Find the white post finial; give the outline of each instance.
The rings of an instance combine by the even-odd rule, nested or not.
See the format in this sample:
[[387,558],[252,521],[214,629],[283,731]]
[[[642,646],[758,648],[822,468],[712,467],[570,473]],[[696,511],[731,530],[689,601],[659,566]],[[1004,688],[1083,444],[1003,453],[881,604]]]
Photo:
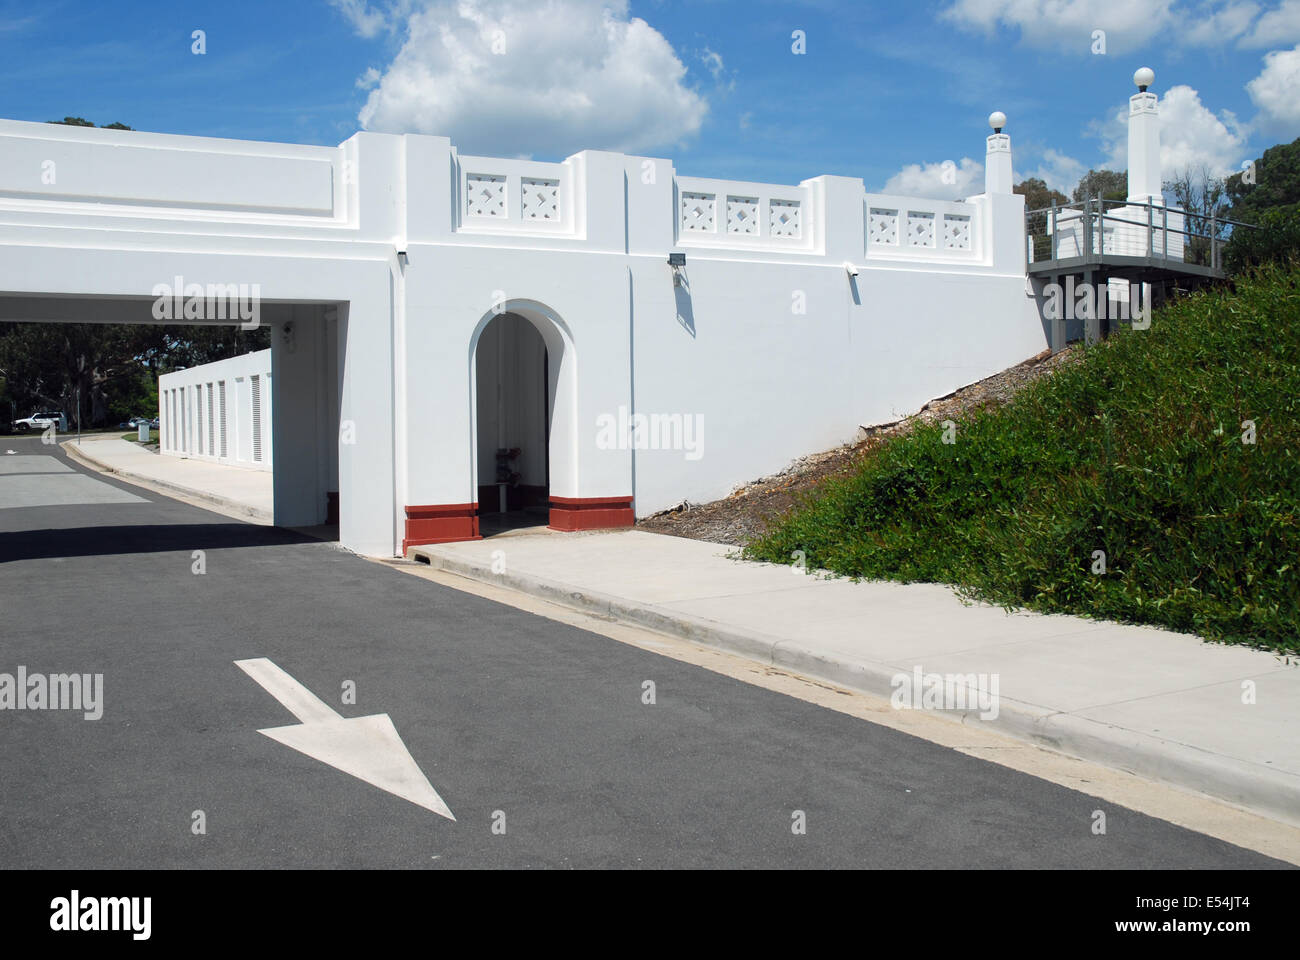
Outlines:
[[1006,115],[999,110],[989,114],[988,122],[994,133],[987,138],[986,163],[985,167],[986,181],[985,193],[990,194],[998,193],[1005,194],[1012,194],[1013,180],[1011,145],[1010,137],[1002,131],[1007,121]]
[[1147,89],[1154,81],[1154,73],[1150,68],[1142,67],[1133,74],[1133,81],[1139,88],[1139,92],[1131,97],[1128,130],[1128,200],[1136,202],[1159,202],[1162,196],[1158,103],[1158,96]]

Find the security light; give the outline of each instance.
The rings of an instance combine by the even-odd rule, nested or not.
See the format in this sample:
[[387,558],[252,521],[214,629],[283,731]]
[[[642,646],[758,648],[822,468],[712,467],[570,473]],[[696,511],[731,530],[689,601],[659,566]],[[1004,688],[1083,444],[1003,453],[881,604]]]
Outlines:
[[667,261],[671,269],[673,278],[673,284],[675,288],[685,286],[684,271],[686,260],[686,256],[684,252],[674,252],[669,254]]

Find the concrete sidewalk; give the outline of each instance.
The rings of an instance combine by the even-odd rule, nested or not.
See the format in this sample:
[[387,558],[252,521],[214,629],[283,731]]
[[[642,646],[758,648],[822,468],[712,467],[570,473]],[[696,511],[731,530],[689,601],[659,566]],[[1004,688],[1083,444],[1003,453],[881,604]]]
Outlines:
[[[1202,642],[1198,638],[1157,629],[963,604],[948,587],[823,579],[794,573],[793,568],[731,560],[729,547],[637,531],[561,535],[535,529],[480,541],[410,548],[408,555],[450,572],[512,588],[576,608],[647,627],[886,698],[895,692],[900,674],[982,674],[997,678],[997,716],[966,710],[951,713],[962,722],[980,722],[1066,753],[1224,799],[1292,824],[1300,823],[1300,665],[1263,652]],[[1253,688],[1254,703],[1244,703],[1246,688]]]
[[271,472],[250,470],[205,461],[155,454],[115,433],[88,436],[62,442],[63,449],[72,457],[96,469],[112,473],[129,482],[135,482],[200,502],[222,512],[248,521],[271,524],[273,516],[273,481]]

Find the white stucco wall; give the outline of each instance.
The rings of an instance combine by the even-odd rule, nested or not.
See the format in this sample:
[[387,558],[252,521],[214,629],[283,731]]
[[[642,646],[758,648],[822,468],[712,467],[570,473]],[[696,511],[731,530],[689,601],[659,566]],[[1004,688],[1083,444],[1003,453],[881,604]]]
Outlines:
[[272,351],[267,349],[159,376],[160,436],[160,454],[206,460],[250,469],[271,470],[273,461],[272,368]]
[[[558,164],[459,155],[447,138],[362,133],[333,149],[0,121],[0,319],[78,320],[152,322],[153,290],[162,282],[257,284],[273,337],[277,522],[313,523],[325,489],[339,490],[343,545],[376,556],[398,551],[410,505],[467,504],[477,497],[476,345],[489,320],[506,312],[534,323],[547,344],[551,382],[550,493],[571,498],[633,497],[640,517],[685,499],[704,501],[801,456],[853,438],[859,425],[897,418],[930,399],[1020,362],[1048,344],[1024,278],[1023,198],[1000,192],[955,203],[869,195],[857,178],[820,177],[784,186],[680,177],[669,160],[586,150]],[[610,440],[601,423],[632,414],[687,417],[702,430],[693,450],[638,450]],[[675,286],[668,253],[685,252],[684,286]],[[296,327],[296,354],[280,334]],[[319,399],[328,381],[338,400]]]

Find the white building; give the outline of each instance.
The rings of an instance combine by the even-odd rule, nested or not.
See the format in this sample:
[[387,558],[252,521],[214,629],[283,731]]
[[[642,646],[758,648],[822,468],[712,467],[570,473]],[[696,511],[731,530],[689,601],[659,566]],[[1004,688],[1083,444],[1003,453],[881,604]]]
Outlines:
[[273,461],[271,368],[273,352],[268,349],[163,375],[158,380],[160,416],[160,450],[162,454],[205,460],[252,469],[271,470]]
[[[558,164],[462,155],[446,137],[359,133],[336,148],[248,142],[0,120],[0,320],[231,323],[233,318],[273,326],[269,390],[276,524],[319,524],[337,497],[342,545],[369,555],[394,555],[410,544],[476,537],[480,513],[498,508],[497,451],[504,450],[512,507],[531,498],[549,504],[551,524],[562,531],[621,525],[684,500],[705,501],[806,454],[852,440],[859,425],[893,419],[1044,350],[1048,340],[1026,281],[1023,199],[1012,192],[1010,140],[1001,132],[989,138],[986,192],[958,203],[869,194],[860,179],[826,175],[784,185],[680,176],[669,159],[584,150]],[[220,393],[213,380],[169,417],[172,449],[218,458]],[[226,457],[249,437],[227,422]]]

